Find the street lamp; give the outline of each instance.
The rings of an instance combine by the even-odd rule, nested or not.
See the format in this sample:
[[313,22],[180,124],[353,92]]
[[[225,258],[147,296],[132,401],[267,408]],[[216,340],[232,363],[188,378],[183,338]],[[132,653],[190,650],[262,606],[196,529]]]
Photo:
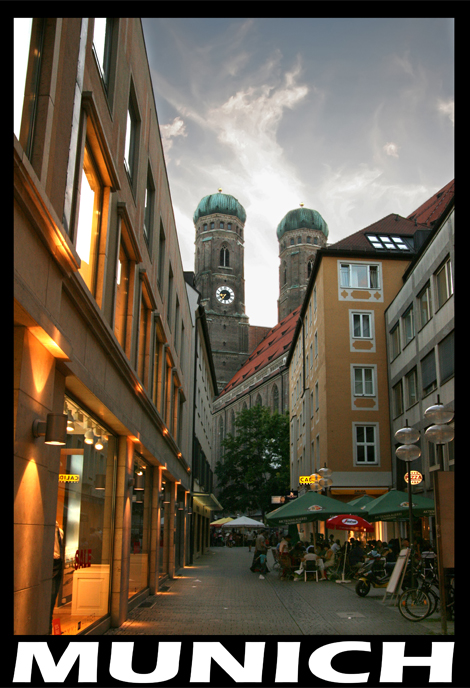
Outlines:
[[[420,448],[413,443],[419,441],[419,431],[408,426],[408,420],[406,420],[406,427],[395,432],[395,439],[402,443],[396,450],[396,454],[399,459],[403,460],[407,463],[408,473],[408,488],[409,510],[409,536],[410,552],[412,555],[413,545],[413,525],[411,481],[411,470],[410,466],[411,462],[419,458],[421,454]],[[411,587],[414,587],[413,561],[411,561]]]
[[[436,445],[438,456],[438,465],[443,467],[442,445],[446,444],[454,439],[454,428],[447,424],[455,417],[453,412],[445,409],[441,402],[438,394],[437,400],[437,404],[430,407],[424,413],[425,418],[435,424],[427,428],[425,432],[425,436],[427,440]],[[447,635],[447,620],[446,616],[447,610],[443,560],[442,555],[442,544],[439,524],[437,524],[436,532],[439,585],[441,604],[441,625],[443,634]],[[436,504],[436,517],[438,506],[437,472],[434,472],[434,496]]]

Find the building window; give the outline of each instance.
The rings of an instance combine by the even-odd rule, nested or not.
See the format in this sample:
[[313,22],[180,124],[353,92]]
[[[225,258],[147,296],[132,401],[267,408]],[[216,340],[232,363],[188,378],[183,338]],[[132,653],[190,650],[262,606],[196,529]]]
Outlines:
[[37,111],[42,58],[45,27],[45,19],[19,18],[14,18],[14,132],[23,148],[27,157],[31,159],[35,120]]
[[145,190],[144,209],[144,214],[143,233],[146,244],[149,249],[151,248],[151,239],[153,231],[153,223],[155,199],[155,188],[150,167],[149,164],[147,176],[147,185]]
[[220,221],[219,228],[224,229],[224,222],[222,221]]
[[438,348],[439,361],[440,381],[441,385],[454,375],[454,330],[448,336],[439,343]]
[[207,231],[208,227],[207,223],[206,222],[203,226],[203,231]]
[[315,412],[318,412],[319,408],[319,386],[317,381],[315,384]]
[[81,261],[80,273],[89,289],[94,294],[96,278],[98,240],[100,232],[103,192],[103,185],[90,148],[87,141],[85,147],[80,192],[75,246]]
[[173,271],[170,263],[169,270],[168,280],[167,303],[167,322],[171,329],[172,326],[172,316],[173,288],[174,280]]
[[131,506],[131,522],[130,529],[131,533],[130,552],[128,596],[130,598],[148,586],[151,520],[150,518],[152,486],[151,469],[150,465],[143,461],[140,456],[134,455],[134,463],[133,476],[135,483],[133,490]]
[[140,119],[138,113],[136,97],[134,91],[132,83],[129,98],[127,114],[124,157],[125,168],[132,186],[134,188],[137,170],[138,150],[138,142]]
[[214,229],[215,228],[215,224],[216,223],[212,222],[210,224],[210,229]]
[[273,385],[273,411],[275,412],[279,412],[279,391],[277,385]]
[[225,246],[221,248],[220,253],[220,260],[219,265],[223,267],[229,267],[229,250]]
[[417,369],[415,368],[405,376],[405,383],[406,405],[407,409],[416,404],[418,400],[417,389]]
[[341,263],[340,268],[340,286],[346,288],[364,288],[368,289],[373,288],[379,288],[379,269],[377,265],[369,265],[361,263],[357,264],[351,264]]
[[403,385],[401,379],[392,389],[393,416],[395,418],[403,414],[404,410],[403,405]]
[[109,18],[94,18],[93,46],[93,50],[104,86],[108,90],[110,78],[111,48],[112,44],[113,25],[114,20]]
[[352,313],[353,336],[354,338],[369,339],[372,337],[371,326],[371,314],[367,313]]
[[431,318],[432,316],[432,308],[431,293],[430,284],[428,283],[424,289],[417,295],[418,303],[420,324],[420,328],[424,327]]
[[404,337],[405,341],[405,346],[411,342],[415,335],[413,304],[408,309],[403,316]]
[[434,348],[430,353],[421,360],[421,368],[422,386],[423,396],[425,396],[432,392],[437,386],[437,379]]
[[440,308],[450,297],[453,293],[453,284],[451,264],[449,257],[436,273],[437,308]]
[[125,349],[126,339],[129,287],[130,261],[123,242],[121,239],[118,261],[116,281],[116,299],[115,314],[114,333],[122,348]]
[[374,373],[374,368],[362,368],[354,367],[354,396],[375,396]]
[[166,241],[165,234],[162,222],[160,222],[159,246],[158,263],[158,273],[157,277],[160,290],[162,290],[163,286],[164,275],[165,259],[165,249]]
[[137,343],[137,373],[140,379],[146,388],[148,387],[147,381],[148,377],[148,358],[149,348],[150,322],[150,317],[151,309],[147,301],[146,289],[142,285],[140,309],[139,317]]
[[[60,618],[62,634],[75,635],[109,613],[111,575],[112,571],[113,533],[112,505],[116,463],[116,438],[105,428],[73,400],[66,397],[64,411],[74,419],[67,431],[67,444],[60,451],[57,503],[55,517],[63,563],[57,598],[52,618]],[[94,606],[91,614],[89,604]]]
[[354,438],[355,460],[356,465],[369,465],[378,464],[377,430],[376,425],[354,425]]
[[318,333],[317,330],[314,334],[314,355],[316,359],[318,356]]
[[154,341],[153,364],[152,397],[152,401],[162,417],[163,415],[163,404],[164,386],[163,382],[165,378],[165,343],[162,328],[158,318],[156,318],[155,337]]
[[397,323],[390,333],[391,357],[392,361],[398,356],[401,350],[400,343],[400,330],[399,323]]

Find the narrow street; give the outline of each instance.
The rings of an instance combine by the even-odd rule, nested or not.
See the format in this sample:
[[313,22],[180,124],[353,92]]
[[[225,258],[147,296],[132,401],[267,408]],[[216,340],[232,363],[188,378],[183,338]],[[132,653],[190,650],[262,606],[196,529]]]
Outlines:
[[[189,567],[179,570],[180,575],[165,584],[168,589],[146,599],[141,605],[130,612],[127,621],[119,628],[109,630],[106,635],[275,635],[297,636],[320,635],[406,636],[441,635],[441,623],[437,614],[426,620],[414,623],[403,618],[396,607],[387,600],[384,605],[385,589],[372,589],[364,599],[355,594],[355,583],[341,584],[330,582],[281,581],[273,567],[272,553],[268,555],[269,572],[264,579],[249,570],[253,555],[247,547],[237,548],[215,547]],[[448,621],[448,635],[454,634],[454,624]]]

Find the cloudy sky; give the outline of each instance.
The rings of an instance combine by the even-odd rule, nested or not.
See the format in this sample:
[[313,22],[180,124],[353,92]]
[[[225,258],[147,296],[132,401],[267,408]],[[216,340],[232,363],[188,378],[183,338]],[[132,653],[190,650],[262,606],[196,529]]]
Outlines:
[[201,198],[219,189],[236,197],[246,210],[245,241],[245,309],[252,325],[274,326],[277,322],[277,299],[279,294],[277,226],[287,212],[301,204],[319,211],[329,226],[329,243],[335,242],[395,211],[405,217],[454,177],[454,23],[452,19],[274,18],[166,18],[142,19],[184,268],[194,270],[194,226],[191,218]]

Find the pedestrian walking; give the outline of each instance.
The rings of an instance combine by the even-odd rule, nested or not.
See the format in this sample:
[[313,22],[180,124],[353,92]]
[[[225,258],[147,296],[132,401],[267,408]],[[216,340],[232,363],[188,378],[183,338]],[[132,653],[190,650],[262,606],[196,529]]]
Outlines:
[[[250,570],[254,572],[260,567],[259,556],[267,554],[266,539],[266,531],[261,530],[256,538],[255,545],[255,550],[253,560],[251,565]],[[266,565],[265,573],[269,572]]]

